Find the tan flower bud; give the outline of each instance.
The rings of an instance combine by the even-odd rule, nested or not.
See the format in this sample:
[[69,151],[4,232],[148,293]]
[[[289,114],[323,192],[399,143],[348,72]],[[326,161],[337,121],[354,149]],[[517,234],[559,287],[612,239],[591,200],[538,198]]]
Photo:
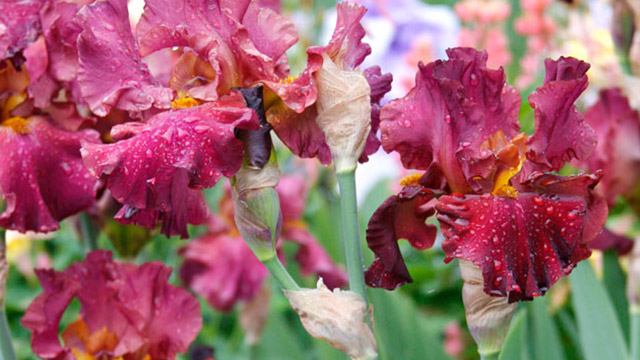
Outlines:
[[371,90],[361,70],[342,71],[327,55],[323,53],[323,66],[318,72],[316,77],[318,88],[317,110],[318,112],[317,123],[324,134],[327,143],[330,149],[337,173],[356,169],[358,157],[359,158],[365,146],[367,137],[371,129],[371,107],[370,94]]
[[510,326],[511,319],[517,308],[517,303],[509,304],[507,297],[493,297],[486,294],[483,288],[484,286],[481,269],[468,261],[460,259],[459,264],[464,282],[462,294],[468,328],[478,347],[478,352],[483,356],[499,353]]
[[344,352],[354,359],[369,359],[377,357],[377,348],[374,334],[366,322],[367,314],[367,307],[364,299],[355,292],[336,289],[332,292],[326,287],[320,278],[316,289],[303,289],[299,291],[284,291],[285,295],[293,308],[299,315],[302,323],[307,332],[314,337],[326,341],[335,348]]

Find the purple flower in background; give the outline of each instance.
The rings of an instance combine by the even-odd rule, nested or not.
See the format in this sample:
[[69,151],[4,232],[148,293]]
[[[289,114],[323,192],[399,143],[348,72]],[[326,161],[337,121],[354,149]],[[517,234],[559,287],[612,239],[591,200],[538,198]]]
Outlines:
[[[361,22],[367,33],[364,40],[368,42],[372,49],[372,53],[363,63],[363,68],[379,64],[383,73],[392,73],[394,78],[390,94],[391,98],[403,96],[414,84],[414,70],[420,60],[426,63],[438,58],[444,57],[446,49],[457,44],[459,25],[458,20],[454,13],[449,7],[429,5],[419,0],[364,0],[356,2],[367,7],[368,11]],[[335,12],[326,14],[325,24],[334,24]],[[322,38],[328,38],[331,33],[325,33]]]

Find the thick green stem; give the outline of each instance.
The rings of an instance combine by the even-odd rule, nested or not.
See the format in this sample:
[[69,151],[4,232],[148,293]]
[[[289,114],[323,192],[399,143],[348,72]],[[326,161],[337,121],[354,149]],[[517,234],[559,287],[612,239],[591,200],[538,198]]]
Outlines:
[[358,216],[355,180],[355,169],[349,171],[337,173],[340,192],[343,232],[343,241],[345,246],[347,267],[349,279],[350,290],[360,294],[367,301],[364,273]]
[[86,248],[86,252],[88,253],[97,249],[98,248],[97,239],[98,241],[99,232],[97,226],[91,218],[86,212],[79,213],[79,218],[81,230],[81,236]]
[[640,309],[636,306],[631,306],[630,313],[631,320],[630,339],[631,346],[630,353],[631,354],[630,359],[633,360],[640,360]]
[[300,290],[300,287],[287,271],[279,260],[277,256],[273,256],[272,258],[263,261],[263,263],[267,268],[272,276],[275,278],[282,290],[296,291]]
[[5,230],[0,228],[0,359],[5,360],[16,360],[16,356],[13,347],[7,319],[5,307],[6,285],[9,268],[6,258],[6,253]]

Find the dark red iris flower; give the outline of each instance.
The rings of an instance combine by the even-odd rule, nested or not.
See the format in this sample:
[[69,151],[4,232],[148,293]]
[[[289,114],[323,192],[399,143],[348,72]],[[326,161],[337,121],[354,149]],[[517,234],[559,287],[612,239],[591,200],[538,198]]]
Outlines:
[[436,226],[424,223],[426,218],[436,213],[445,241],[442,246],[449,261],[456,257],[469,260],[482,269],[485,293],[495,296],[509,296],[510,302],[542,295],[560,278],[570,273],[577,263],[591,255],[587,244],[599,234],[607,216],[607,203],[592,190],[601,178],[601,172],[566,177],[550,174],[572,159],[586,160],[596,145],[595,133],[575,107],[574,102],[587,86],[586,72],[589,65],[573,58],[547,59],[544,84],[528,97],[535,114],[535,133],[529,138],[519,131],[520,96],[514,88],[506,84],[503,69],[487,69],[487,54],[469,48],[448,49],[449,60],[419,65],[415,86],[404,98],[392,101],[381,109],[382,146],[387,152],[398,151],[405,168],[423,170],[424,174],[403,180],[404,189],[387,200],[372,217],[367,232],[367,242],[376,255],[375,263],[365,272],[369,286],[391,289],[411,281],[397,244],[400,238],[408,239],[415,248],[422,249],[432,246],[436,236]]
[[[183,282],[197,293],[206,298],[211,306],[222,311],[230,311],[237,302],[250,300],[258,294],[268,273],[265,267],[255,256],[240,236],[234,222],[233,205],[229,189],[220,201],[218,214],[211,217],[207,234],[191,241],[180,251],[185,260],[180,272]],[[333,262],[327,253],[308,230],[302,219],[308,188],[307,182],[301,176],[283,176],[276,189],[279,194],[283,217],[281,239],[298,244],[298,250],[295,260],[299,263],[302,275],[307,276],[315,274],[322,278],[329,288],[343,287],[347,281],[346,273]]]
[[[147,263],[140,266],[113,261],[111,253],[100,250],[89,253],[83,262],[75,264],[63,271],[45,270],[36,270],[44,291],[29,305],[21,324],[32,332],[31,342],[34,353],[41,358],[55,360],[118,358],[137,360],[175,358],[176,354],[186,352],[190,343],[195,339],[202,325],[200,307],[196,299],[186,291],[167,283],[172,270],[157,262]],[[81,306],[78,320],[72,323],[59,336],[59,327],[62,316],[74,298],[78,300]]]

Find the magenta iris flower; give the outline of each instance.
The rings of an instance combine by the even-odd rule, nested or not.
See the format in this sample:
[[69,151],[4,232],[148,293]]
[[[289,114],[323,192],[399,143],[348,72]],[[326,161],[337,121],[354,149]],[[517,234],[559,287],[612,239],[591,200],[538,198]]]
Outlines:
[[[230,191],[226,191],[225,195],[220,201],[218,214],[210,217],[208,234],[191,241],[181,251],[184,261],[180,273],[184,283],[197,293],[206,298],[211,306],[222,311],[230,311],[237,302],[251,300],[258,294],[268,273],[266,268],[253,254],[250,248],[242,239],[234,223],[233,205]],[[327,253],[308,230],[302,219],[308,189],[308,185],[303,177],[290,175],[282,177],[276,189],[279,195],[283,218],[281,239],[298,244],[298,249],[294,260],[299,263],[302,276],[317,274],[330,288],[343,287],[347,281],[346,273],[333,262]]]
[[486,68],[487,54],[466,47],[448,50],[449,60],[420,65],[415,86],[404,98],[393,101],[383,107],[381,115],[382,146],[387,152],[398,151],[405,168],[424,170],[424,174],[405,179],[402,183],[405,187],[400,194],[391,197],[373,215],[367,233],[368,244],[377,257],[365,276],[370,286],[392,289],[411,280],[397,245],[397,239],[406,238],[416,249],[431,247],[436,237],[436,226],[423,223],[426,218],[435,214],[446,239],[442,246],[448,260],[462,258],[470,261],[482,269],[485,293],[496,296],[508,296],[512,302],[542,295],[559,279],[569,273],[577,263],[591,255],[586,244],[600,233],[607,216],[607,203],[592,190],[601,178],[601,172],[565,177],[549,173],[558,170],[570,159],[586,160],[596,146],[596,136],[573,104],[587,85],[587,64],[572,58],[547,61],[544,85],[530,95],[529,100],[535,112],[535,133],[529,138],[519,131],[520,96],[513,87],[506,85],[504,71]]
[[[112,261],[111,253],[104,251],[93,251],[82,263],[76,263],[64,271],[36,270],[44,291],[29,305],[21,324],[32,332],[32,347],[35,354],[44,359],[118,358],[141,360],[148,359],[170,359],[186,351],[189,345],[196,337],[202,325],[199,305],[196,299],[184,290],[168,284],[171,269],[157,262],[147,263],[140,266]],[[64,343],[60,343],[59,330],[60,319],[73,299],[79,300],[81,306],[78,320],[70,324],[60,336]]]

